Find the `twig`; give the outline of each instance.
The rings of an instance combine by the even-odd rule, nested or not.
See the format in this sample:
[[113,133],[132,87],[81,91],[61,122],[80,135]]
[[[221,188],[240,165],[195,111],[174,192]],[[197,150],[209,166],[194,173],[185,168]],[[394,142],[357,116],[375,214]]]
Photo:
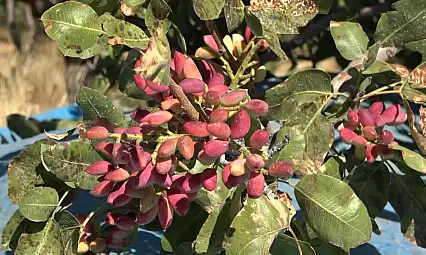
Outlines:
[[238,68],[238,64],[232,55],[229,51],[224,45],[222,40],[223,38],[220,34],[214,21],[208,20],[210,21],[206,21],[206,25],[209,31],[213,37],[219,49],[219,53],[223,56],[230,65],[233,71],[235,72]]
[[190,119],[194,121],[198,121],[199,119],[199,113],[191,103],[190,101],[184,93],[181,87],[172,79],[170,81],[170,85],[169,87],[174,96],[176,97],[181,104],[183,108],[188,115]]

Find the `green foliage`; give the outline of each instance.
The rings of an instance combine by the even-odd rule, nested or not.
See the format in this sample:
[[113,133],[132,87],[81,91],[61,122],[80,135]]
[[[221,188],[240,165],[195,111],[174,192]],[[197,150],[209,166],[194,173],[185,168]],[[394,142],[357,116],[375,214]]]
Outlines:
[[[426,173],[424,156],[411,146],[404,147],[393,141],[392,132],[376,137],[367,137],[368,130],[380,134],[387,125],[401,126],[408,120],[410,131],[420,150],[424,153],[426,125],[423,108],[419,123],[409,109],[400,111],[397,105],[387,106],[387,112],[382,112],[378,103],[384,100],[384,95],[393,94],[411,102],[426,105],[426,67],[410,50],[426,55],[425,31],[426,5],[422,0],[401,0],[394,2],[394,10],[381,14],[378,24],[364,21],[366,14],[363,1],[299,0],[186,0],[178,1],[156,0],[87,0],[62,2],[47,10],[41,18],[45,31],[65,56],[86,59],[96,56],[93,80],[79,89],[76,100],[83,113],[83,123],[55,121],[41,122],[18,115],[8,116],[8,127],[24,139],[45,131],[49,139],[37,141],[14,158],[9,165],[9,199],[20,206],[5,226],[2,236],[2,249],[21,254],[76,254],[78,246],[83,250],[92,242],[110,242],[101,252],[108,253],[111,246],[129,247],[140,222],[150,221],[144,227],[151,230],[165,230],[161,240],[164,253],[185,254],[283,254],[347,254],[350,249],[369,241],[372,233],[379,231],[374,221],[389,201],[401,219],[401,232],[409,241],[426,248],[426,241],[421,233],[425,226],[425,185],[420,176]],[[263,93],[257,93],[265,76],[264,61],[272,58],[272,53],[284,60],[289,57],[294,65],[283,82]],[[93,195],[107,197],[108,208],[102,204],[87,215],[75,215],[68,210],[79,190],[90,190]],[[301,178],[293,188],[305,222],[294,217],[293,200],[278,190],[277,181],[294,173]],[[221,125],[231,136],[216,149],[210,141],[215,139],[210,111],[221,109]],[[98,223],[116,215],[130,221],[117,227],[132,228],[132,231],[112,231],[113,227]],[[336,130],[350,149],[339,152],[334,134]],[[230,106],[222,102],[223,94],[239,89],[246,90],[226,95],[238,102]],[[321,17],[315,18],[317,14],[328,14],[334,19],[328,28]],[[75,127],[64,134],[48,134],[59,127]],[[300,55],[318,69],[303,69]],[[336,60],[331,71],[321,62],[324,58]],[[123,244],[111,244],[119,239],[111,235],[125,235]],[[77,129],[80,140],[66,142]],[[124,113],[137,107],[141,110],[131,115],[132,120]],[[374,111],[376,115],[369,120],[360,116]],[[189,139],[173,144],[183,134]],[[89,135],[101,138],[97,141],[88,139]],[[197,124],[184,125],[189,121],[201,121]],[[386,120],[385,127],[380,122],[380,115]],[[375,108],[364,108],[374,102]],[[180,48],[185,55],[176,52]]]

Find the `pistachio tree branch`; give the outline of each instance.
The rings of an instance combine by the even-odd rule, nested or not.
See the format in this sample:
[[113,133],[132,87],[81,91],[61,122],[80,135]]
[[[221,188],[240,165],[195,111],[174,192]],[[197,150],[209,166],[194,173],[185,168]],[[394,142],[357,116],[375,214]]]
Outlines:
[[184,93],[181,87],[172,79],[170,81],[170,85],[169,87],[172,93],[178,100],[181,104],[183,108],[188,115],[191,120],[194,121],[198,121],[199,119],[199,113],[195,108],[187,97]]
[[219,49],[219,53],[222,55],[229,64],[234,72],[238,69],[238,64],[237,62],[229,51],[224,45],[222,39],[223,41],[223,38],[220,34],[216,25],[214,21],[208,20],[207,22],[206,20],[206,25],[210,33],[213,37]]

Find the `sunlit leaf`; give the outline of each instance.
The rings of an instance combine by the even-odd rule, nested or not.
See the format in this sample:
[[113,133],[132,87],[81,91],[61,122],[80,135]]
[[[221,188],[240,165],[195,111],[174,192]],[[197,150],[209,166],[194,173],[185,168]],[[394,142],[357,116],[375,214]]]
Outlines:
[[276,155],[273,157],[272,161],[283,160],[291,160],[297,173],[301,175],[318,172],[331,145],[333,140],[333,129],[331,124],[320,112],[332,92],[332,88],[330,78],[328,74],[319,70],[308,70],[294,74],[282,83],[267,91],[265,97],[270,108],[268,115],[270,120],[275,119],[282,120],[286,123],[276,138],[278,142],[284,139],[286,134],[290,136],[290,143]]
[[226,239],[226,248],[227,254],[233,255],[242,254],[268,254],[270,248],[276,236],[282,231],[288,228],[290,223],[291,217],[288,209],[285,204],[277,200],[269,200],[266,196],[262,196],[257,199],[248,199],[242,210],[237,215],[232,222],[231,227],[236,230]]
[[103,94],[96,90],[82,86],[77,94],[77,104],[82,108],[83,114],[83,119],[88,121],[92,121],[99,118],[106,118],[112,123],[121,127],[125,127],[127,123],[124,113],[120,110],[114,107],[114,106],[110,100],[106,98]]
[[118,45],[123,44],[128,46],[137,48],[144,49],[148,46],[149,38],[145,34],[143,30],[135,25],[125,21],[117,19],[110,19],[103,23],[103,27],[105,31],[109,34],[108,44],[113,45]]
[[202,20],[213,20],[219,18],[219,16],[225,4],[225,0],[192,0],[194,10],[198,17]]
[[364,59],[368,44],[369,40],[366,34],[359,23],[349,22],[338,22],[332,21],[330,24],[330,30],[334,41],[338,50],[343,57],[349,60],[353,60]]
[[[381,15],[374,36],[375,41],[382,47],[388,47],[392,46],[401,49],[406,47],[408,43],[411,43],[411,48],[415,48],[419,45],[421,41],[426,39],[424,31],[426,28],[426,24],[424,21],[426,18],[426,2],[422,0],[401,0],[393,4],[393,8],[396,11],[391,11]],[[418,48],[422,50],[421,54],[426,54],[423,50],[423,48]]]
[[244,5],[242,1],[240,0],[225,0],[224,13],[228,30],[230,33],[236,29],[242,22],[244,19]]
[[25,226],[24,219],[25,219],[19,209],[15,211],[15,212],[10,218],[4,228],[2,233],[1,240],[2,240],[1,245],[1,250],[12,250],[16,249],[16,246],[19,238],[23,231]]
[[296,198],[304,214],[305,218],[308,223],[320,237],[337,246],[341,247],[345,250],[355,247],[363,243],[370,241],[372,229],[371,221],[366,208],[362,202],[345,182],[339,180],[329,176],[312,174],[303,177],[295,187],[295,192]]

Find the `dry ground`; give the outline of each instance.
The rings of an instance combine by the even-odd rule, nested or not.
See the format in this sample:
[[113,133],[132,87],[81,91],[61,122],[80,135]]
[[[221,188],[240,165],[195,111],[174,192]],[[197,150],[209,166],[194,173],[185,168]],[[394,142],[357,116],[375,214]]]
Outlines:
[[55,43],[45,36],[39,37],[34,44],[32,49],[29,53],[20,55],[16,53],[15,47],[11,41],[6,28],[0,28],[0,127],[6,126],[6,118],[9,114],[18,113],[26,116],[38,113],[60,106],[68,105],[72,99],[68,98],[65,77],[65,62],[63,56],[56,47]]

